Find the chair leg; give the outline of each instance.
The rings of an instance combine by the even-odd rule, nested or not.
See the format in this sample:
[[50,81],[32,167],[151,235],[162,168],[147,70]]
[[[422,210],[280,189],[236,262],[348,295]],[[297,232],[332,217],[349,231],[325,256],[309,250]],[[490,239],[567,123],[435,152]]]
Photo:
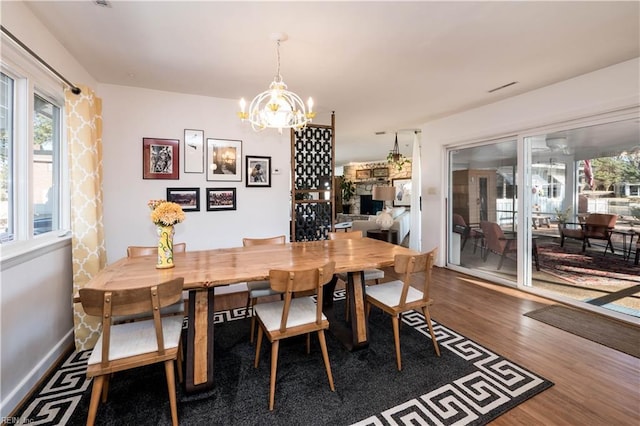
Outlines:
[[[251,306],[251,293],[249,290],[247,294],[247,299],[245,311],[245,318],[247,318],[249,314],[249,310]],[[253,312],[252,313],[253,315]]]
[[320,343],[323,358],[331,391],[335,391],[334,383],[329,360],[324,330],[318,330],[318,335]]
[[179,343],[177,356],[176,361],[178,380],[179,383],[183,383],[183,351],[182,342],[180,341]]
[[105,377],[104,374],[100,376],[94,377],[93,381],[92,392],[91,396],[89,409],[88,413],[87,422],[86,421],[87,426],[93,426],[95,422],[98,407]]
[[439,347],[433,328],[428,307],[424,306],[426,307],[423,307],[423,312],[432,340],[437,356],[440,357],[440,352]]
[[269,410],[272,411],[274,407],[275,393],[275,388],[277,367],[278,355],[279,344],[279,340],[275,340],[272,342],[271,359],[270,387],[269,404]]
[[392,316],[392,321],[394,337],[395,349],[396,352],[397,368],[400,372],[402,368],[401,361],[400,342],[399,337],[399,321],[398,316]]
[[307,333],[306,344],[306,354],[308,355],[310,354],[311,338],[311,333]]
[[255,359],[254,364],[254,368],[258,368],[260,355],[261,345],[263,336],[263,332],[262,327],[258,327],[258,333],[256,347]]
[[251,321],[250,328],[251,326],[250,335],[250,343],[253,343],[256,326],[256,321],[254,313],[253,315],[253,311],[256,301],[255,297],[250,300],[250,308],[252,312]]
[[168,360],[164,362],[169,396],[172,424],[174,426],[178,426],[177,403],[176,393],[175,386],[175,376],[173,360]]
[[506,256],[506,248],[502,253],[500,257],[499,263],[497,267],[497,270],[500,270],[503,264],[504,260]]
[[106,375],[104,376],[104,380],[102,386],[102,403],[106,403],[107,402],[109,389],[110,380],[113,375],[113,372],[112,374]]

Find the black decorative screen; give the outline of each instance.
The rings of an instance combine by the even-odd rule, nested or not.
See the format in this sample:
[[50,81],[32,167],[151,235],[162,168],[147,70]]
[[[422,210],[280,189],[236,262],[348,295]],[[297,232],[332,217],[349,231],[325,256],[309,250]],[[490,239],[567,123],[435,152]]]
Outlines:
[[293,241],[312,241],[326,239],[333,226],[333,177],[334,171],[333,126],[316,126],[310,125],[305,128],[294,132],[292,144],[292,165],[294,205],[293,214],[292,237]]

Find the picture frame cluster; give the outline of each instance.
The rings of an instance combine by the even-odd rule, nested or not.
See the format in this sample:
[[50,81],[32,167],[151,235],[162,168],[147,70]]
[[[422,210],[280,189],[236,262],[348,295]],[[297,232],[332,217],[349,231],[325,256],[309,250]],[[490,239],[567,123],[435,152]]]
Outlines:
[[[143,137],[142,156],[143,179],[180,180],[180,157],[183,156],[183,173],[188,174],[204,174],[206,182],[240,182],[244,180],[246,187],[271,187],[272,169],[271,156],[245,155],[243,164],[242,140],[211,138],[205,138],[205,130],[193,129],[184,129],[183,146],[180,150],[180,139]],[[232,211],[237,209],[237,188],[229,186],[205,188],[204,201],[207,211]],[[180,204],[184,212],[198,212],[201,208],[199,187],[166,187],[166,200]]]

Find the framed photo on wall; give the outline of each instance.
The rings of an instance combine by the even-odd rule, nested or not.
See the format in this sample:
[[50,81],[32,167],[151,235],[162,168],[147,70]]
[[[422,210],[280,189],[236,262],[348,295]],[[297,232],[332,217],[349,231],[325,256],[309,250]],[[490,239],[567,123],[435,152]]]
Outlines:
[[384,167],[380,168],[377,168],[373,169],[372,174],[372,176],[376,178],[379,177],[389,177],[389,171],[388,167]]
[[167,188],[166,193],[166,200],[180,205],[185,212],[200,211],[200,188]]
[[143,179],[179,179],[179,140],[175,139],[143,138]]
[[393,202],[393,206],[397,207],[402,206],[411,207],[411,186],[412,182],[411,179],[393,179],[392,182],[395,189],[395,194]]
[[232,140],[207,138],[207,160],[206,164],[207,170],[207,181],[242,181],[242,166],[241,162],[242,154],[242,142],[239,140]]
[[371,169],[363,169],[359,170],[356,170],[356,179],[367,179],[371,178]]
[[250,156],[245,156],[246,162],[246,187],[271,187],[271,157],[261,156]]
[[204,131],[202,130],[184,129],[184,169],[185,173],[204,173]]
[[236,210],[236,188],[206,188],[206,195],[207,211]]

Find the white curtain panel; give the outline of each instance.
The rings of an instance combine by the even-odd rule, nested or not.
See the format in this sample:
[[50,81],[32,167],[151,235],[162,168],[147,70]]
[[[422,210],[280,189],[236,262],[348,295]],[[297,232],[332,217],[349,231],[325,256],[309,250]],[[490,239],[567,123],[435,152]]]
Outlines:
[[411,168],[412,168],[411,215],[411,223],[410,227],[411,231],[409,235],[410,239],[409,246],[412,250],[421,251],[421,187],[421,168],[420,145],[420,139],[418,132],[414,132],[413,148]]

